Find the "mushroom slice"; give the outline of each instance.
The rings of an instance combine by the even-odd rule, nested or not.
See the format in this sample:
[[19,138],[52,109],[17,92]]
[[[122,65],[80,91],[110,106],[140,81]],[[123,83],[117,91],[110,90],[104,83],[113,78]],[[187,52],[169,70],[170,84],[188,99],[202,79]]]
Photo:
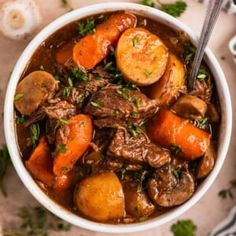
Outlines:
[[195,96],[189,95],[182,95],[172,107],[172,110],[176,112],[179,115],[185,118],[193,120],[198,120],[204,117],[207,110],[207,104],[201,99]]
[[166,167],[159,170],[158,170],[156,174],[156,178],[148,180],[148,192],[151,199],[158,205],[165,207],[171,207],[179,205],[185,202],[193,195],[194,191],[194,182],[193,178],[189,172],[185,171],[180,172],[178,178],[173,174],[171,169],[170,167]]
[[31,73],[25,77],[23,79],[18,85],[16,90],[15,101],[15,106],[20,113],[24,115],[29,115],[33,112],[37,110],[49,97],[58,88],[58,83],[50,73],[43,71],[36,71]]
[[0,9],[0,28],[3,34],[8,37],[14,39],[20,39],[24,38],[28,35],[34,31],[39,24],[41,20],[40,14],[38,9],[37,6],[33,0],[8,0],[1,4]]
[[211,143],[208,148],[206,152],[199,165],[197,173],[197,177],[198,179],[206,177],[210,172],[213,168],[215,163],[216,157],[216,155],[213,144]]
[[147,217],[151,215],[154,212],[155,208],[155,204],[154,206],[148,197],[148,195],[143,191],[137,191],[137,186],[135,186],[135,188],[129,185],[124,188],[125,201],[125,204],[126,212],[132,216],[136,218]]

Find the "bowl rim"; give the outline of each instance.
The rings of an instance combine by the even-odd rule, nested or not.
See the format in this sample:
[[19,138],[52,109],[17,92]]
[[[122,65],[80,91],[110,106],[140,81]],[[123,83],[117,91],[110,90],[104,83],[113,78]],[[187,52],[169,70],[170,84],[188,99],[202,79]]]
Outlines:
[[190,28],[175,18],[159,10],[138,4],[123,2],[117,2],[109,3],[105,2],[77,9],[58,18],[48,25],[35,36],[25,49],[19,58],[10,77],[6,93],[4,107],[4,130],[6,142],[12,161],[17,173],[24,184],[37,201],[41,203],[46,208],[53,213],[64,220],[76,226],[93,231],[108,233],[126,233],[137,232],[150,229],[161,225],[175,219],[197,203],[210,187],[216,178],[224,162],[229,146],[232,129],[232,115],[231,100],[228,86],[223,72],[217,60],[208,47],[205,52],[205,59],[214,76],[222,111],[222,118],[220,138],[221,141],[219,147],[217,160],[214,168],[210,174],[203,182],[192,197],[185,203],[162,215],[143,222],[131,224],[122,224],[116,225],[99,223],[85,219],[70,212],[49,198],[39,187],[26,169],[19,154],[15,131],[14,114],[14,96],[16,87],[19,79],[34,52],[42,42],[59,29],[71,22],[95,14],[120,10],[128,10],[145,16],[151,18],[168,25],[172,28],[186,32],[190,37],[193,44],[196,45],[198,38]]

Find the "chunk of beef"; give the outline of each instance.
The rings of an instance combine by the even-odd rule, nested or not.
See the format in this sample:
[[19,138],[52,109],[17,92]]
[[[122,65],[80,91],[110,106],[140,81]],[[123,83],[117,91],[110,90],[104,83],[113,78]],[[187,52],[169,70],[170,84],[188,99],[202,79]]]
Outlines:
[[209,103],[211,99],[212,95],[212,90],[213,86],[211,80],[209,79],[205,80],[202,81],[196,80],[195,88],[194,89],[190,94],[196,96],[200,98],[207,103]]
[[157,110],[158,106],[158,102],[155,100],[148,99],[143,93],[138,90],[132,90],[116,85],[110,85],[103,88],[97,92],[93,94],[85,108],[84,112],[92,115],[98,117],[108,117],[127,118],[144,119],[153,115]]
[[76,114],[76,107],[72,104],[71,104],[66,101],[60,101],[60,102],[50,105],[46,105],[42,107],[43,111],[46,113],[49,118],[57,119],[68,118]]
[[156,168],[164,165],[170,162],[170,155],[168,151],[163,149],[152,143],[150,141],[144,134],[140,134],[135,137],[131,137],[128,133],[125,128],[118,128],[115,135],[108,148],[107,155],[133,163],[147,163],[151,166]]

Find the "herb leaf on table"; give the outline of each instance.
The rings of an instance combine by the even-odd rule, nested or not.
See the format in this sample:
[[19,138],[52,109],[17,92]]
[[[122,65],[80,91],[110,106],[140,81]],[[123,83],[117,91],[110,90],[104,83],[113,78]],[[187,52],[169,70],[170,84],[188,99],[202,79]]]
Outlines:
[[18,212],[17,216],[21,219],[22,223],[19,227],[14,229],[6,230],[3,232],[4,236],[48,236],[48,232],[49,230],[58,231],[69,231],[71,226],[71,225],[65,222],[52,214],[44,208],[40,206],[35,206],[37,207],[21,207]]
[[6,146],[5,144],[0,150],[0,190],[5,198],[7,195],[7,194],[3,184],[3,180],[7,169],[10,162],[10,158],[7,147]]
[[230,187],[229,187],[225,189],[221,189],[223,190],[219,191],[218,196],[222,198],[223,199],[232,198],[230,199],[234,198],[234,196],[232,192],[232,190],[236,188],[236,178],[235,180],[231,180],[230,183]]
[[177,2],[165,4],[158,0],[141,0],[140,3],[140,4],[152,7],[155,7],[155,2],[157,2],[160,6],[160,10],[161,10],[174,17],[178,17],[181,16],[182,13],[184,13],[187,7],[187,3],[181,0],[175,1]]
[[172,232],[174,236],[194,236],[196,235],[197,227],[192,221],[193,220],[179,220],[179,221],[171,226],[171,232]]

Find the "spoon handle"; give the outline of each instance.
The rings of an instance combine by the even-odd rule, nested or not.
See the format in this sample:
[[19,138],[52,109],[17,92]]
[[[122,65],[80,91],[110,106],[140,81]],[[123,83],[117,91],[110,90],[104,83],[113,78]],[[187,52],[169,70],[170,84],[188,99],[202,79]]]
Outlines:
[[224,0],[210,0],[208,6],[204,23],[201,33],[200,39],[198,44],[193,62],[191,71],[190,72],[188,83],[188,90],[191,91],[194,89],[196,79],[201,63],[202,59],[204,55],[204,52],[208,42],[217,19]]

